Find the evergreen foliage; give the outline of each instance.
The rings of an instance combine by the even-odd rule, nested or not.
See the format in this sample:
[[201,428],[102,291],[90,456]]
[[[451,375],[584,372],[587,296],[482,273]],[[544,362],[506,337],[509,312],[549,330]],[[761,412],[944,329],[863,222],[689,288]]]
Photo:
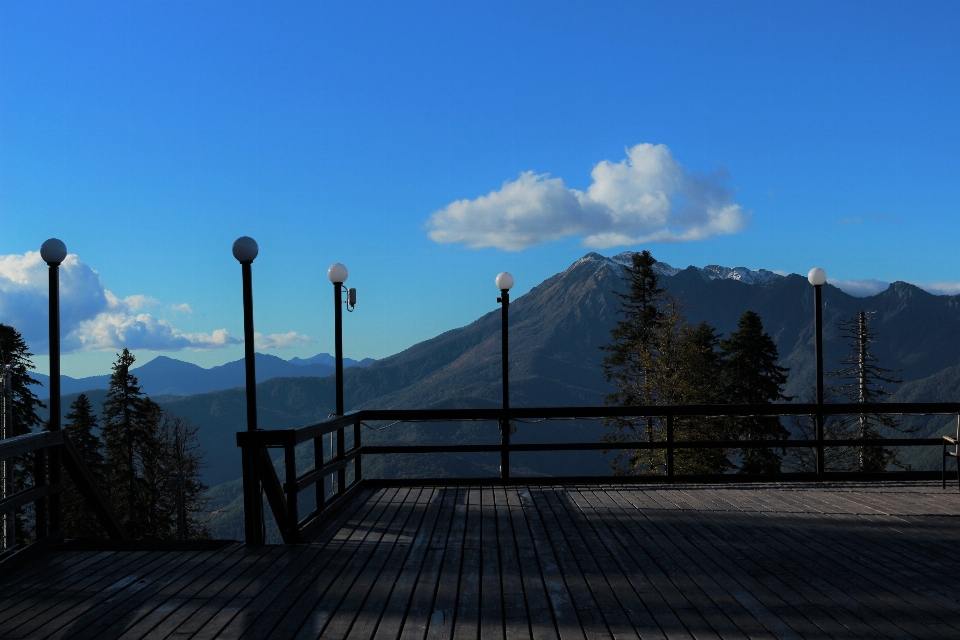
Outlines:
[[148,407],[136,377],[129,370],[136,358],[125,348],[114,363],[108,391],[101,414],[102,430],[106,459],[105,489],[120,520],[134,538],[143,538],[148,534],[145,483],[142,473],[144,460],[156,454],[150,447],[152,437]]
[[[11,437],[28,434],[43,424],[37,413],[37,409],[46,407],[31,390],[30,385],[41,384],[29,374],[35,368],[32,361],[32,354],[19,332],[14,327],[0,323],[0,365],[11,365],[10,395],[12,424],[5,425],[6,437]],[[32,456],[23,456],[18,459],[8,461],[5,465],[13,493],[23,491],[28,485],[28,479],[32,480]],[[14,512],[16,537],[18,541],[31,541],[33,532],[32,503]],[[0,419],[7,420],[4,415]]]
[[[87,396],[82,392],[70,406],[70,411],[65,417],[67,421],[64,430],[74,445],[98,486],[104,487],[104,471],[105,467],[102,442],[94,430],[98,425],[92,406]],[[64,491],[62,502],[62,520],[64,536],[70,538],[98,538],[105,537],[105,533],[96,516],[67,473],[63,475]]]
[[[616,292],[621,301],[618,311],[621,317],[611,332],[611,343],[600,348],[607,352],[603,362],[603,377],[614,385],[615,391],[605,397],[605,403],[609,405],[655,405],[655,385],[650,373],[658,357],[657,348],[662,324],[665,320],[665,308],[669,301],[653,268],[656,261],[647,250],[632,254],[632,263],[624,268],[627,285],[627,294]],[[654,419],[637,420],[626,418],[612,418],[605,422],[613,431],[604,438],[611,442],[622,442],[639,436],[646,441],[656,441],[660,431]],[[612,463],[616,473],[641,473],[659,469],[662,463],[662,451],[631,451],[619,450]]]
[[[739,320],[738,328],[728,339],[720,341],[720,350],[724,363],[724,382],[723,397],[726,402],[732,404],[765,404],[791,399],[783,394],[783,387],[787,380],[787,369],[778,365],[778,350],[770,336],[764,332],[760,317],[754,311],[746,311]],[[765,440],[786,440],[790,434],[782,424],[779,417],[743,417],[737,419],[735,429],[739,439],[748,441]],[[783,450],[779,454],[770,448],[743,448],[741,452],[740,473],[780,473]]]
[[[901,384],[902,379],[891,377],[893,371],[879,365],[879,360],[871,351],[871,346],[876,343],[877,333],[870,328],[871,313],[860,311],[857,317],[838,323],[840,330],[850,347],[852,353],[840,362],[846,367],[826,374],[839,380],[841,384],[829,388],[837,397],[853,403],[873,403],[884,402],[891,393],[889,386]],[[864,415],[832,417],[825,426],[826,436],[833,438],[851,438],[868,439],[881,438],[889,432],[913,433],[917,428],[906,428],[897,416],[882,414],[864,414]],[[906,468],[896,450],[879,446],[865,446],[837,450],[837,457],[830,461],[839,469],[866,472],[886,471],[889,467]]]
[[113,372],[101,416],[105,455],[105,487],[118,516],[134,538],[169,539],[208,536],[200,515],[204,505],[201,493],[207,488],[199,480],[202,458],[197,439],[197,429],[187,421],[166,412],[142,392],[136,377],[129,371],[136,358],[125,348],[113,366]]
[[[605,346],[604,376],[616,389],[605,398],[608,405],[630,406],[765,403],[786,399],[782,392],[787,370],[777,365],[778,355],[774,342],[764,331],[758,314],[749,311],[740,318],[737,331],[722,341],[715,328],[704,322],[692,327],[686,320],[681,305],[660,287],[653,257],[646,251],[632,256],[632,264],[626,268],[627,293],[621,294],[620,319],[611,333],[611,342]],[[674,441],[785,439],[789,434],[777,418],[746,418],[737,420],[715,417],[676,417],[673,426]],[[721,474],[737,467],[724,449],[676,449],[673,468],[676,474]],[[631,419],[623,418],[605,421],[613,429],[604,437],[608,442],[619,443],[634,440],[653,442],[666,440],[666,421],[658,418]],[[662,473],[666,462],[664,449],[621,451],[612,462],[616,474]],[[746,473],[779,472],[781,457],[769,449],[743,449],[739,471]]]
[[37,385],[41,383],[30,376],[29,372],[35,368],[31,360],[32,356],[20,333],[12,326],[0,324],[0,366],[7,364],[12,365],[11,380],[13,424],[12,435],[23,435],[28,433],[43,423],[37,414],[37,409],[46,407],[30,389],[30,385]]

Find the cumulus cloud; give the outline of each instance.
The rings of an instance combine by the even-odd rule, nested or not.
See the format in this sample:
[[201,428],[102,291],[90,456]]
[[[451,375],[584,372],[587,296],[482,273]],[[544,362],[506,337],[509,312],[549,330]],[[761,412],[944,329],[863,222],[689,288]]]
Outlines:
[[956,295],[960,294],[960,282],[956,281],[943,281],[916,285],[929,292],[938,295]]
[[432,214],[428,222],[429,238],[439,243],[463,243],[473,248],[493,247],[516,251],[544,242],[581,235],[586,246],[599,249],[650,242],[680,242],[701,240],[718,235],[735,233],[745,227],[749,216],[733,199],[733,192],[723,184],[730,176],[721,168],[709,176],[695,175],[685,170],[673,157],[665,145],[639,144],[626,150],[627,157],[619,162],[601,161],[591,171],[592,182],[585,192],[567,187],[562,179],[530,171],[521,173],[516,180],[508,181],[498,190],[471,200],[459,200]]
[[300,344],[312,342],[309,337],[291,330],[289,333],[264,335],[260,333],[254,333],[255,348],[267,350],[291,348]]
[[[71,253],[60,266],[60,292],[62,349],[65,353],[79,351],[111,350],[125,347],[156,351],[174,351],[188,348],[199,349],[212,349],[243,342],[224,329],[217,329],[210,333],[187,333],[179,330],[168,321],[142,311],[160,306],[160,301],[147,295],[133,295],[120,299],[105,287],[97,272]],[[37,251],[28,253],[0,256],[0,322],[16,327],[35,353],[46,353],[48,349],[48,268]]]

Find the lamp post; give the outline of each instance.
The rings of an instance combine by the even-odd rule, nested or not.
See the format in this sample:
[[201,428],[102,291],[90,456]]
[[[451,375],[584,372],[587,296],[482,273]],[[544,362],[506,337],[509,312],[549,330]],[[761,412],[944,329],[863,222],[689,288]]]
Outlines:
[[509,450],[511,430],[511,425],[507,413],[509,409],[508,345],[508,321],[509,291],[514,284],[514,277],[509,272],[502,272],[496,276],[495,282],[502,295],[496,300],[502,304],[501,321],[501,334],[502,338],[501,353],[502,377],[502,405],[504,413],[500,421],[501,443],[501,478],[509,478]]
[[[826,282],[827,278],[826,273],[822,268],[816,267],[809,271],[808,280],[814,288],[815,323],[816,345],[816,391],[818,407],[822,406],[824,402],[823,340],[822,311],[822,287]],[[816,472],[818,476],[822,476],[824,472],[824,417],[822,411],[818,411],[816,418],[816,431],[815,436],[817,443],[816,466]]]
[[[252,279],[252,263],[258,254],[258,246],[255,240],[247,236],[242,236],[235,241],[232,248],[233,255],[241,263],[242,275],[246,388],[247,431],[257,431],[257,414]],[[248,544],[262,544],[265,537],[263,529],[263,508],[261,494],[261,481],[259,469],[261,452],[243,448],[245,537]],[[251,486],[246,485],[248,478]]]
[[[348,279],[348,270],[342,263],[335,263],[328,268],[327,275],[334,288],[335,316],[335,359],[336,415],[343,415],[344,411],[343,386],[343,360],[342,337],[342,293],[345,288],[342,284]],[[356,302],[356,289],[346,289],[348,296],[346,301],[347,311],[352,311]]]
[[[61,240],[51,237],[43,243],[40,250],[41,257],[48,265],[49,299],[49,353],[50,409],[49,430],[58,432],[61,428],[60,339],[59,281],[59,267],[67,255],[67,248]],[[37,516],[37,538],[46,534],[48,524],[51,531],[58,532],[61,527],[61,494],[55,493],[49,497],[49,522],[42,522],[39,505]],[[51,485],[57,485],[61,483],[60,450],[54,447],[50,452],[49,469],[49,477]],[[40,470],[43,465],[39,461],[36,468]]]

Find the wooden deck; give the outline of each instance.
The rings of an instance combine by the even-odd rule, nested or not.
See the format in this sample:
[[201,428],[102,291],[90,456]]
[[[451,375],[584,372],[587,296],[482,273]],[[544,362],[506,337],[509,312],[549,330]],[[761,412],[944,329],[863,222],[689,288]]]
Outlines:
[[0,579],[0,638],[416,638],[435,637],[478,638],[747,638],[958,638],[960,629],[960,493],[932,483],[834,485],[764,485],[423,487],[368,490],[309,545],[250,547],[237,543],[206,551],[49,551]]

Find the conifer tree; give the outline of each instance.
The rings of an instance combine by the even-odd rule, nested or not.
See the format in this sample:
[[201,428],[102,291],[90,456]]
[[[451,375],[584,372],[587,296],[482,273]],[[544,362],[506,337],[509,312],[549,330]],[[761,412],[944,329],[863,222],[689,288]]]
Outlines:
[[[611,333],[612,342],[605,347],[604,373],[607,380],[614,383],[616,391],[605,398],[608,405],[665,405],[723,403],[722,364],[717,348],[719,340],[715,329],[705,322],[691,327],[684,316],[682,305],[667,294],[653,268],[655,261],[648,251],[633,255],[632,265],[625,270],[629,293],[621,294],[620,320]],[[731,468],[726,451],[681,449],[674,456],[674,470],[678,473],[721,473]],[[637,437],[646,441],[663,441],[666,437],[666,425],[660,418],[645,418],[641,420],[613,419],[606,421],[615,428],[604,438],[611,442],[621,442]],[[705,440],[728,439],[729,422],[714,418],[685,418],[674,421],[675,440]],[[617,474],[656,473],[662,471],[666,461],[664,449],[622,451],[612,462]]]
[[192,424],[188,418],[180,417],[165,411],[160,437],[165,454],[168,485],[173,507],[174,532],[177,540],[210,538],[203,516],[208,504],[204,494],[208,487],[200,479],[200,472],[204,465],[198,439],[198,427]]
[[23,435],[31,432],[35,428],[42,424],[36,409],[46,408],[29,386],[41,384],[38,380],[30,376],[29,372],[35,368],[32,362],[32,354],[19,332],[12,326],[0,324],[0,365],[11,365],[12,417],[12,435]]
[[[603,362],[604,378],[615,386],[615,391],[605,397],[605,403],[609,405],[654,405],[655,397],[650,372],[657,358],[656,345],[664,318],[664,309],[668,301],[665,290],[659,284],[659,278],[653,268],[656,261],[647,250],[631,255],[632,263],[625,267],[626,293],[614,292],[622,299],[618,311],[621,318],[611,332],[611,343],[601,348],[607,352]],[[657,438],[655,421],[648,419],[640,421],[624,418],[606,420],[607,425],[613,427],[612,432],[606,435],[605,439],[612,442],[621,442],[638,435],[648,441]],[[612,462],[617,473],[636,472],[643,467],[657,466],[655,461],[621,451]],[[624,455],[628,457],[625,466],[620,466]]]
[[106,489],[118,517],[134,538],[141,538],[149,533],[148,511],[145,507],[146,494],[143,473],[143,454],[156,455],[151,446],[156,424],[151,424],[151,419],[155,419],[136,378],[129,370],[136,358],[125,347],[114,365],[101,416],[106,465]]
[[[731,334],[729,338],[720,342],[720,349],[724,362],[724,397],[730,404],[764,404],[791,399],[783,394],[783,386],[786,382],[788,369],[777,364],[779,358],[777,347],[769,335],[764,332],[760,317],[754,311],[747,311],[740,318],[737,331]],[[789,437],[789,433],[782,424],[779,417],[743,417],[736,420],[735,429],[739,439],[748,441],[765,440],[783,440]],[[740,473],[780,473],[782,456],[770,448],[742,448]]]
[[[724,362],[719,351],[720,340],[715,328],[704,321],[694,327],[685,323],[680,332],[676,399],[670,404],[723,404],[727,402],[723,382]],[[734,468],[726,450],[722,449],[676,449],[674,465],[676,474],[719,474]],[[713,440],[726,440],[734,438],[730,420],[722,417],[699,417],[676,417],[674,427],[674,439],[680,441]]]
[[[2,366],[11,365],[10,397],[11,401],[11,424],[5,425],[6,437],[12,437],[27,434],[43,424],[36,410],[46,407],[31,389],[31,385],[40,385],[39,381],[30,375],[30,371],[34,370],[32,355],[21,334],[14,327],[0,323],[0,375],[2,375]],[[7,461],[1,468],[8,476],[0,478],[0,482],[6,482],[10,491],[17,492],[26,488],[28,478],[32,477],[32,463],[27,456],[19,459]],[[16,539],[20,541],[29,541],[32,535],[32,524],[34,520],[30,513],[34,507],[30,504],[14,512],[14,524]],[[7,420],[4,415],[0,419]]]
[[[67,421],[64,430],[72,442],[99,487],[104,488],[103,475],[104,468],[103,445],[94,430],[98,423],[87,394],[81,393],[70,406],[70,411],[65,417]],[[62,523],[64,535],[71,538],[95,538],[104,537],[105,533],[97,518],[70,478],[68,473],[64,478],[64,493],[62,503]]]
[[[826,375],[840,379],[841,384],[830,388],[836,395],[854,403],[875,403],[884,402],[891,392],[888,387],[901,383],[903,379],[891,377],[893,371],[879,365],[879,360],[871,351],[871,347],[876,343],[877,333],[871,329],[869,324],[871,313],[860,311],[856,317],[839,323],[839,327],[851,349],[851,354],[840,362],[847,366]],[[896,431],[910,433],[917,430],[904,427],[901,420],[895,416],[884,414],[864,414],[855,416],[838,416],[830,421],[828,432],[832,438],[882,439],[884,432]],[[864,446],[838,451],[843,459],[833,461],[842,468],[864,472],[883,472],[890,466],[905,468],[897,451],[883,446]]]

